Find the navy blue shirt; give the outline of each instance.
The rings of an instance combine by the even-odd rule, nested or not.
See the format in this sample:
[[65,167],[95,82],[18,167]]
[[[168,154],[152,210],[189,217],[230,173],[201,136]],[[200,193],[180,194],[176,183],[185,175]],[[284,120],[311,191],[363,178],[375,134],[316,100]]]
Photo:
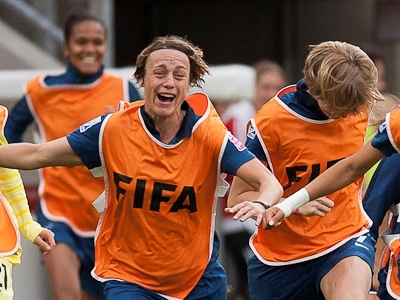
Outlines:
[[[379,236],[379,227],[383,220],[386,213],[392,205],[400,204],[400,154],[395,154],[388,157],[383,158],[379,164],[373,175],[363,200],[364,209],[373,222],[372,226],[370,230],[372,236],[377,240]],[[400,223],[395,221],[392,229],[394,233],[400,233]]]
[[380,125],[380,126],[377,133],[373,138],[371,142],[371,145],[375,148],[382,152],[385,156],[390,156],[395,153],[398,153],[396,149],[393,146],[388,135],[388,133],[386,127],[386,122],[385,122]]

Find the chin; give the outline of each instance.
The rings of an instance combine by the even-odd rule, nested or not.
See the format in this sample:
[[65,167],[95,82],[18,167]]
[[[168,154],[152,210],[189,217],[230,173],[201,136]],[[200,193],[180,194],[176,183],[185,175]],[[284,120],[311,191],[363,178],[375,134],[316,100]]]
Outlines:
[[100,68],[100,66],[96,66],[98,65],[94,66],[83,66],[79,68],[77,68],[80,73],[85,76],[89,76],[92,75],[97,72]]
[[92,69],[88,70],[86,69],[84,70],[80,70],[79,72],[84,76],[90,76],[96,73],[99,69]]

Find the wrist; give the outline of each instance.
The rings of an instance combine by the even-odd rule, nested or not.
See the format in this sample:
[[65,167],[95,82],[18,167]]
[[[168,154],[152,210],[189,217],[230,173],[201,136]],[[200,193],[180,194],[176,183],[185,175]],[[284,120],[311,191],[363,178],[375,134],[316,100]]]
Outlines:
[[257,203],[261,205],[266,209],[268,209],[272,206],[261,201],[255,201],[252,203]]
[[284,216],[287,217],[297,208],[304,204],[308,202],[310,198],[308,193],[306,189],[302,188],[281,202],[273,206],[278,208],[284,212]]

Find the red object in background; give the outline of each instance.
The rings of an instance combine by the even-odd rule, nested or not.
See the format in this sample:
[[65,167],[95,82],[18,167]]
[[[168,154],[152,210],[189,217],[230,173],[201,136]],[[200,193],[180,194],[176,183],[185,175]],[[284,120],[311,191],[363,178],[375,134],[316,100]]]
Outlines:
[[25,189],[28,201],[28,202],[31,212],[35,212],[36,210],[36,208],[39,202],[38,188],[38,184],[25,184]]

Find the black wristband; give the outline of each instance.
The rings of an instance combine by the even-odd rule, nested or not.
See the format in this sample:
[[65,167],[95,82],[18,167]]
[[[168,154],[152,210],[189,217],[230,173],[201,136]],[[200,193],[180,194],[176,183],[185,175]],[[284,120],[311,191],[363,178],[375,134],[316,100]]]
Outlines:
[[255,201],[252,203],[257,203],[262,205],[265,209],[268,209],[272,206],[261,201]]

